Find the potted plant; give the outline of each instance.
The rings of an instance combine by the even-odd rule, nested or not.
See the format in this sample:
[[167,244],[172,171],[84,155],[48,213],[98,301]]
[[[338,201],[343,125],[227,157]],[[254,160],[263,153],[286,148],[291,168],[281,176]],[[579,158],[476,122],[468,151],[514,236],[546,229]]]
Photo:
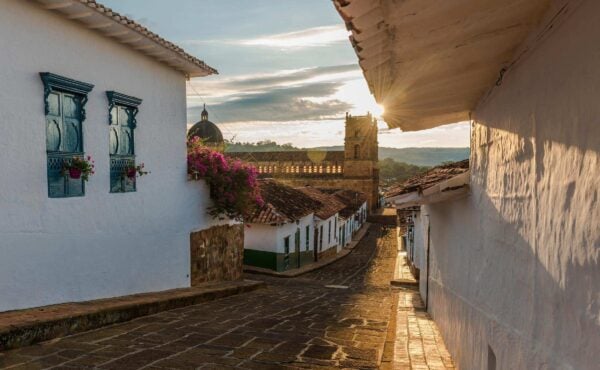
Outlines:
[[122,175],[130,180],[134,180],[136,177],[140,177],[148,174],[151,172],[144,170],[145,164],[143,163],[139,164],[141,165],[134,166],[130,166],[124,169]]
[[90,155],[85,158],[75,157],[70,160],[63,163],[63,173],[68,174],[71,179],[81,179],[84,181],[89,181],[89,176],[95,174],[95,165]]

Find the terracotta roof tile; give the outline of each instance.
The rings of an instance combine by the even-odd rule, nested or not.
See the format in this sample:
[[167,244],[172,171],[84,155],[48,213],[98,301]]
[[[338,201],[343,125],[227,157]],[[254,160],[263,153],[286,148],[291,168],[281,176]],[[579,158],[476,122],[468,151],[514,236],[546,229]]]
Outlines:
[[307,186],[308,187],[295,188],[302,192],[306,195],[313,199],[322,203],[322,206],[315,212],[316,216],[323,220],[327,219],[331,217],[345,208],[347,206],[336,197],[330,194],[323,192],[318,189],[313,187]]
[[336,198],[339,201],[345,205],[343,209],[339,211],[340,216],[346,219],[350,217],[355,213],[356,213],[362,204],[367,201],[367,197],[364,193],[352,190],[346,189],[337,189],[319,188],[319,190],[325,193],[330,194]]
[[183,49],[175,44],[165,39],[133,20],[112,10],[112,9],[101,4],[94,0],[75,0],[85,5],[90,8],[135,31],[139,33],[143,36],[155,42],[165,48],[174,52],[187,61],[206,71],[209,74],[218,74],[217,70],[209,66],[201,60],[189,54]]
[[324,205],[322,203],[309,197],[300,191],[272,180],[260,180],[259,183],[261,195],[266,204],[258,210],[249,218],[246,221],[250,223],[281,223],[292,222],[317,211]]
[[413,177],[391,188],[386,192],[385,197],[387,198],[417,191],[419,192],[424,190],[441,182],[449,179],[465,172],[469,171],[469,159],[451,163],[435,167],[424,173]]

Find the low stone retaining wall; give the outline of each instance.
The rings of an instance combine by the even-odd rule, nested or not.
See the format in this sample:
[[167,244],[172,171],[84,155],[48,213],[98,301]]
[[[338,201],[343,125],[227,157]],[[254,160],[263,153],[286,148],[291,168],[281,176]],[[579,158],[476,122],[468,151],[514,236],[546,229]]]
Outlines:
[[190,238],[191,266],[191,285],[196,286],[202,283],[220,281],[230,281],[242,279],[243,268],[244,246],[244,228],[243,224],[236,224],[234,225],[222,225],[191,233]]

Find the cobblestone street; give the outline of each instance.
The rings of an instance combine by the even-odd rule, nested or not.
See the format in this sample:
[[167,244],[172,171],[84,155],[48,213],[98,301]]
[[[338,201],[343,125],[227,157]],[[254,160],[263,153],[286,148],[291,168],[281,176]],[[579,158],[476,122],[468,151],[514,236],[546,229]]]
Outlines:
[[452,362],[440,338],[435,325],[423,311],[417,294],[411,291],[391,289],[389,284],[393,276],[397,253],[394,231],[374,224],[358,246],[346,257],[322,269],[294,278],[278,278],[251,274],[248,278],[267,281],[267,288],[206,303],[165,312],[97,330],[7,352],[0,354],[0,368],[22,369],[65,368],[137,369],[227,369],[231,368],[260,369],[327,368],[441,369],[453,368]]

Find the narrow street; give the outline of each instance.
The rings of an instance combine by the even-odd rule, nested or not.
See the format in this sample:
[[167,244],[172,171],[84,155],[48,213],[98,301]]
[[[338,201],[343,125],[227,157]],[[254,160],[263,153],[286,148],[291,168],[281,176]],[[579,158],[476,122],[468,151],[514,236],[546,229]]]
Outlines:
[[0,367],[13,369],[76,368],[124,369],[227,369],[231,368],[254,369],[331,368],[440,369],[454,368],[434,323],[423,310],[416,292],[392,289],[389,282],[393,276],[397,253],[394,230],[373,225],[354,251],[341,260],[321,269],[296,278],[278,278],[248,274],[249,279],[266,280],[267,288],[198,305],[165,312],[97,330],[7,352],[0,354]]

